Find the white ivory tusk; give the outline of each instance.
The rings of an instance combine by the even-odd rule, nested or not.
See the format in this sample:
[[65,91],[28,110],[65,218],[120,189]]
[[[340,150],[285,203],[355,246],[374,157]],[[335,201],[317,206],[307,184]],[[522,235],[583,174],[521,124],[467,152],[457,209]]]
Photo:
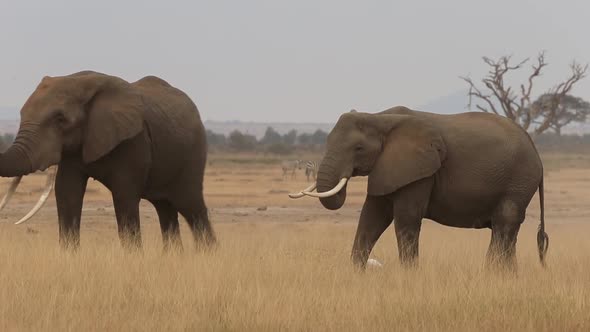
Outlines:
[[0,210],[2,210],[6,205],[7,204],[19,185],[22,178],[22,176],[18,176],[13,178],[7,192],[0,203]]
[[302,197],[306,195],[302,192],[309,192],[315,190],[317,185],[315,183],[309,186],[309,187],[298,193],[294,193],[289,194],[289,197],[294,199]]
[[326,192],[319,193],[315,193],[306,191],[301,192],[305,195],[318,198],[324,198],[332,196],[336,194],[343,188],[346,183],[348,179],[346,178],[342,178],[338,184],[332,189]]
[[34,216],[41,208],[45,204],[54,185],[57,169],[57,167],[53,167],[49,172],[47,178],[46,185],[45,189],[40,198],[34,207],[25,216],[15,223],[15,226],[25,222]]

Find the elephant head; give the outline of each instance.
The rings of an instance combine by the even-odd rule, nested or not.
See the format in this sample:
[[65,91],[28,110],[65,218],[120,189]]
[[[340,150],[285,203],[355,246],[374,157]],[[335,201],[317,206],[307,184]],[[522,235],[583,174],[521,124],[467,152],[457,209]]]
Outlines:
[[[387,195],[410,183],[432,175],[439,169],[446,155],[446,148],[442,138],[436,129],[424,120],[400,112],[397,114],[386,111],[381,113],[372,114],[360,112],[351,112],[341,115],[335,126],[328,136],[325,156],[320,165],[316,183],[297,194],[291,194],[290,198],[298,198],[306,195],[320,198],[322,205],[331,210],[339,209],[344,204],[346,196],[346,182],[353,176],[368,176],[367,194],[372,195]],[[317,187],[317,193],[311,192]]]
[[56,77],[44,77],[22,107],[20,127],[13,143],[0,157],[0,177],[16,177],[7,194],[7,199],[14,191],[21,176],[58,164],[64,155],[72,154],[80,154],[84,163],[91,163],[101,158],[124,140],[134,137],[143,130],[142,99],[132,88],[129,83],[119,78],[90,71],[85,71],[66,76]]

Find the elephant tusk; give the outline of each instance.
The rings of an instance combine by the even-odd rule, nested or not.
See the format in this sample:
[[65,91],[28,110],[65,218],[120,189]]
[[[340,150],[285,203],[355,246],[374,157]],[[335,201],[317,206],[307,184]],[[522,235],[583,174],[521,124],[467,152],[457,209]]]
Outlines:
[[328,191],[319,193],[315,193],[306,191],[301,192],[305,195],[318,198],[323,198],[330,197],[336,194],[343,188],[346,183],[348,179],[346,178],[342,178],[338,184],[332,189]]
[[0,203],[0,210],[2,210],[6,205],[7,204],[19,185],[22,178],[22,176],[18,176],[13,178],[7,192]]
[[305,196],[304,192],[310,192],[314,190],[315,190],[317,185],[315,183],[309,186],[309,187],[298,193],[294,193],[288,194],[290,198],[295,199]]
[[53,167],[49,172],[46,183],[45,189],[40,198],[34,207],[25,216],[15,223],[15,226],[25,222],[34,216],[41,208],[45,204],[54,185],[55,179],[56,177],[57,167]]

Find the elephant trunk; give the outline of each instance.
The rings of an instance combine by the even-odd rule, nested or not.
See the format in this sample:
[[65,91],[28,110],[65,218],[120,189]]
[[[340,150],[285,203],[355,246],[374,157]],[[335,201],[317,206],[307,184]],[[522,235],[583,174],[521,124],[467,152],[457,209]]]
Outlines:
[[[319,193],[329,191],[335,187],[338,184],[342,177],[338,171],[329,163],[330,157],[323,159],[319,169],[316,184],[317,182],[317,192]],[[345,185],[339,192],[329,197],[320,198],[321,205],[330,210],[336,210],[342,207],[346,198],[346,192],[347,186]]]
[[23,149],[20,148],[16,145],[12,145],[6,152],[0,155],[0,177],[12,177],[25,175],[31,173],[33,170],[31,163]]
[[15,140],[5,153],[0,154],[0,177],[11,177],[27,175],[35,170],[31,161],[30,157],[31,146],[34,146],[33,139],[26,134],[27,129],[22,126]]

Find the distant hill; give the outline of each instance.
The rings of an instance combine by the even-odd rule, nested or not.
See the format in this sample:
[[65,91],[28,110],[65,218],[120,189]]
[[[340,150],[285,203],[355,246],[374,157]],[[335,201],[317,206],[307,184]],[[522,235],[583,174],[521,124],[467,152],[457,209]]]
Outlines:
[[[454,114],[478,110],[474,106],[471,110],[467,108],[468,100],[468,90],[461,90],[442,97],[436,98],[425,104],[417,108],[417,110],[443,114]],[[562,134],[576,134],[581,135],[586,134],[590,134],[590,123],[586,122],[587,123],[574,123],[569,125],[562,130]]]
[[[231,131],[236,130],[253,135],[260,139],[264,134],[267,127],[271,127],[281,134],[284,134],[293,129],[297,130],[298,133],[312,133],[319,129],[328,132],[333,128],[334,123],[265,123],[254,122],[232,121],[209,121],[204,121],[205,128],[217,133],[221,133],[227,136]],[[435,99],[415,109],[436,113],[448,114],[459,113],[467,111],[466,107],[467,99],[467,91],[460,91]]]
[[[266,123],[258,122],[234,121],[223,121],[205,120],[204,124],[206,128],[214,132],[223,134],[227,136],[234,130],[238,130],[243,133],[247,133],[255,136],[259,139],[263,136],[268,126],[270,126],[282,135],[293,129],[300,133],[312,133],[319,129],[328,132],[333,128],[334,123],[300,123],[270,122]],[[444,96],[438,97],[422,105],[414,108],[423,111],[444,114],[454,114],[470,111],[467,107],[468,99],[467,94],[468,90],[460,90]],[[8,132],[13,134],[18,129],[19,121],[19,110],[15,107],[4,107],[0,106],[0,134]],[[577,123],[566,127],[563,131],[564,134],[583,134],[590,133],[590,123]]]
[[[236,130],[253,135],[260,139],[264,134],[267,127],[271,127],[281,134],[284,134],[293,129],[297,130],[298,133],[312,133],[319,129],[328,132],[333,128],[334,123],[265,123],[254,122],[232,121],[212,121],[208,120],[203,122],[206,128],[214,132],[223,134],[227,136],[231,131]],[[459,113],[467,111],[466,107],[467,99],[467,91],[458,91],[449,95],[437,98],[417,108],[418,110],[436,113],[448,114]]]

